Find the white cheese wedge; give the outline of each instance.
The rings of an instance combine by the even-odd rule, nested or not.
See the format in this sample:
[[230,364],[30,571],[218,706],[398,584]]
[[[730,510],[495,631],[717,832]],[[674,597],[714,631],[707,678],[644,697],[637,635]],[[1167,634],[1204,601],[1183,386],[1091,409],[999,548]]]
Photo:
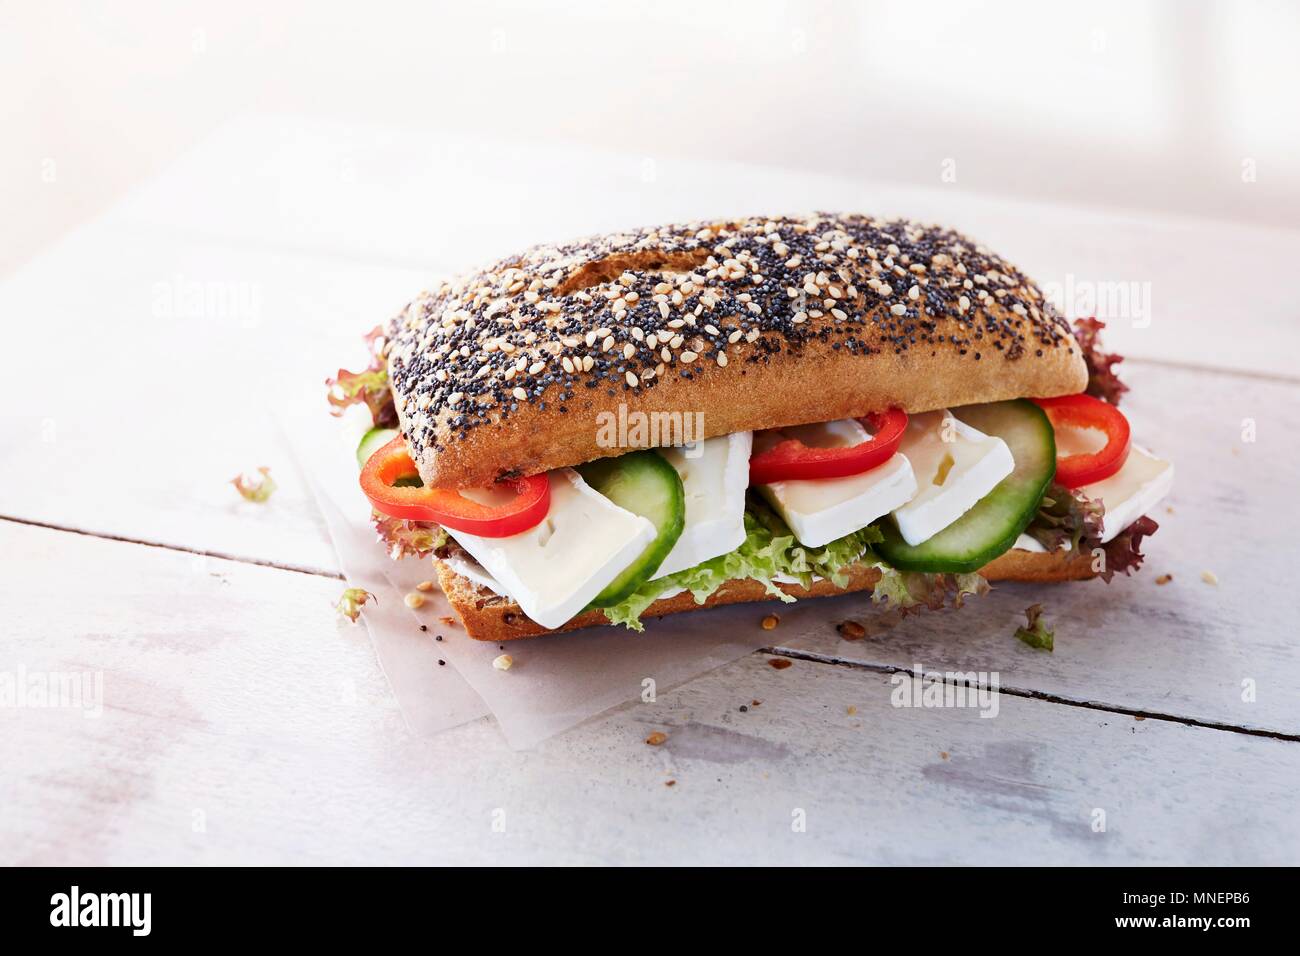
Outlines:
[[548,628],[559,627],[576,615],[643,552],[657,535],[653,523],[620,507],[591,488],[573,468],[551,471],[551,507],[545,519],[532,529],[504,538],[482,537],[450,529],[446,530],[486,571],[534,622]]
[[[1018,537],[1013,545],[1013,549],[1036,553],[1047,553],[1047,548],[1040,542],[1028,534],[1022,533]],[[1071,542],[1067,540],[1062,543],[1061,547],[1056,550],[1067,551],[1071,551],[1073,546]]]
[[1047,553],[1046,547],[1036,539],[1027,534],[1022,533],[1017,538],[1013,546],[1014,549],[1033,553]]
[[736,549],[744,542],[746,535],[744,523],[745,495],[749,482],[749,462],[752,446],[752,432],[740,432],[705,440],[693,446],[660,448],[659,453],[673,465],[683,482],[685,501],[685,521],[682,534],[655,574],[660,577],[686,569]]
[[1102,544],[1111,541],[1126,527],[1150,510],[1167,495],[1172,486],[1174,470],[1172,463],[1159,459],[1134,443],[1124,464],[1118,472],[1110,477],[1078,489],[1088,497],[1101,500],[1104,506]]
[[[819,547],[864,527],[906,502],[916,493],[917,486],[911,465],[905,456],[896,453],[888,461],[866,472],[842,478],[781,481],[759,486],[759,491],[788,524],[800,542],[808,547]],[[754,441],[756,451],[761,452],[787,438],[795,438],[812,447],[849,447],[868,440],[870,436],[857,420],[848,419],[756,433]]]
[[902,537],[910,545],[919,545],[955,522],[1013,471],[1014,460],[1004,440],[986,435],[954,417],[946,410],[911,415],[898,452],[910,461],[918,486],[915,496],[892,512]]
[[461,554],[453,554],[442,560],[454,571],[472,582],[485,588],[500,596],[510,598],[501,584],[497,581],[476,561]]

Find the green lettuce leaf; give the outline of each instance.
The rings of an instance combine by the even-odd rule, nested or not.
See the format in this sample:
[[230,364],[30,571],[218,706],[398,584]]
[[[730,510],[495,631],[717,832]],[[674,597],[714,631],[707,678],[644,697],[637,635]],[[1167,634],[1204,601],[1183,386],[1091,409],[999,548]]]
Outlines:
[[1014,635],[1025,643],[1032,647],[1046,650],[1051,653],[1054,649],[1054,632],[1040,619],[1043,611],[1042,604],[1034,604],[1025,609],[1027,626],[1018,627]]
[[364,337],[372,357],[369,366],[358,373],[340,368],[335,376],[327,379],[327,400],[332,407],[331,414],[341,416],[348,407],[357,404],[364,404],[368,407],[375,427],[396,427],[398,423],[395,402],[390,389],[385,355],[386,337],[382,327],[377,327]]
[[735,550],[691,568],[647,582],[622,603],[603,610],[611,623],[623,625],[635,631],[643,631],[640,615],[662,595],[682,590],[690,591],[696,602],[702,604],[729,579],[750,578],[762,583],[771,596],[789,604],[795,600],[780,589],[774,580],[779,576],[788,576],[807,586],[817,577],[827,578],[841,587],[848,582],[847,568],[869,553],[871,545],[883,539],[875,527],[868,527],[818,548],[810,548],[799,544],[781,518],[759,500],[751,496],[744,515],[747,539]]
[[881,570],[881,579],[873,588],[872,599],[877,603],[887,603],[905,611],[927,607],[937,609],[950,604],[960,608],[966,595],[987,593],[990,585],[978,574],[929,574],[900,572],[879,559],[871,547],[884,538],[878,528],[870,526],[814,549],[800,544],[783,520],[757,496],[749,495],[744,516],[747,538],[736,550],[679,572],[649,581],[619,605],[603,609],[609,621],[642,632],[641,614],[661,596],[683,590],[690,592],[697,603],[703,603],[728,580],[748,578],[761,582],[771,596],[789,604],[796,600],[778,587],[776,579],[794,578],[806,587],[820,576],[842,587],[848,583],[848,569],[858,561]]
[[905,612],[922,608],[937,610],[950,605],[959,609],[968,595],[982,596],[991,589],[988,583],[979,573],[946,574],[911,572],[902,572],[878,560],[872,565],[881,572],[881,578],[872,588],[872,600],[877,603],[889,603]]
[[1082,539],[1099,537],[1102,532],[1104,516],[1104,503],[1099,499],[1091,499],[1076,489],[1070,489],[1053,482],[1048,488],[1035,515],[1024,532],[1034,538],[1050,552],[1069,546],[1077,553]]

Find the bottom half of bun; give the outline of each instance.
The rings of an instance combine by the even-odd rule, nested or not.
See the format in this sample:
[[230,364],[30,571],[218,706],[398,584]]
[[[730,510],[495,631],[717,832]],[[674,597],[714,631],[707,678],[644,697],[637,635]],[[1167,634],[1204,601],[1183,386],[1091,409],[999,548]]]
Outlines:
[[[583,612],[559,628],[548,629],[528,619],[516,603],[477,584],[457,572],[446,563],[435,559],[440,586],[470,637],[485,641],[506,641],[610,624],[602,611],[596,610]],[[1091,554],[1062,551],[1042,554],[1012,549],[981,569],[980,573],[989,581],[1056,582],[1087,579],[1095,576]],[[646,619],[731,604],[774,600],[762,583],[748,578],[729,580],[702,603],[697,603],[689,591],[656,600],[641,616]],[[856,564],[847,569],[848,580],[842,588],[825,579],[814,581],[808,588],[798,584],[778,584],[782,591],[799,600],[870,590],[880,578],[879,570],[864,564]]]

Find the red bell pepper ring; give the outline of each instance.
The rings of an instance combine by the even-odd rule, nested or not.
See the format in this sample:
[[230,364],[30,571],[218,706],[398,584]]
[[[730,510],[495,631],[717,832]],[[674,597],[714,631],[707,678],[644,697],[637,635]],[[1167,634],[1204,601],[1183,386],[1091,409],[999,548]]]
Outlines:
[[888,461],[898,449],[907,426],[908,416],[902,409],[892,408],[882,413],[873,413],[860,420],[874,433],[869,439],[854,446],[822,448],[810,447],[796,439],[787,439],[750,459],[750,484],[767,484],[778,481],[836,478],[863,473]]
[[1079,394],[1045,399],[1033,399],[1046,413],[1054,428],[1068,427],[1098,430],[1106,436],[1106,445],[1096,452],[1058,457],[1055,480],[1066,487],[1075,488],[1101,481],[1117,473],[1125,463],[1131,447],[1130,425],[1123,413],[1113,405],[1087,394]]
[[513,488],[515,497],[501,505],[484,504],[466,497],[458,490],[394,484],[400,479],[418,474],[403,437],[399,435],[374,453],[363,466],[360,479],[362,489],[376,510],[391,517],[436,523],[447,528],[484,537],[506,537],[523,532],[539,524],[548,513],[550,504],[550,484],[548,475],[543,474],[501,482],[498,487]]

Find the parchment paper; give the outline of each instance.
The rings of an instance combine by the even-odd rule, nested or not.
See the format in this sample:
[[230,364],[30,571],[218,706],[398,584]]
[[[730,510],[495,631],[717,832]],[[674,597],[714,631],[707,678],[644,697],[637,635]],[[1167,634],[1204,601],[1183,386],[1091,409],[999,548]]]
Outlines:
[[[616,706],[635,700],[648,700],[678,684],[770,644],[796,639],[807,628],[828,626],[825,608],[813,614],[815,601],[796,605],[748,604],[649,621],[643,634],[612,626],[504,643],[479,642],[466,635],[436,587],[418,611],[407,610],[401,599],[421,581],[436,580],[431,559],[391,561],[370,524],[369,506],[358,486],[354,452],[363,424],[339,422],[317,407],[289,416],[281,415],[281,425],[320,506],[349,583],[382,595],[378,614],[368,605],[362,612],[382,666],[409,726],[427,734],[491,713],[513,748],[527,748]],[[758,622],[774,610],[782,619],[780,631],[764,631]],[[505,652],[514,659],[509,671],[494,668],[493,660]]]

